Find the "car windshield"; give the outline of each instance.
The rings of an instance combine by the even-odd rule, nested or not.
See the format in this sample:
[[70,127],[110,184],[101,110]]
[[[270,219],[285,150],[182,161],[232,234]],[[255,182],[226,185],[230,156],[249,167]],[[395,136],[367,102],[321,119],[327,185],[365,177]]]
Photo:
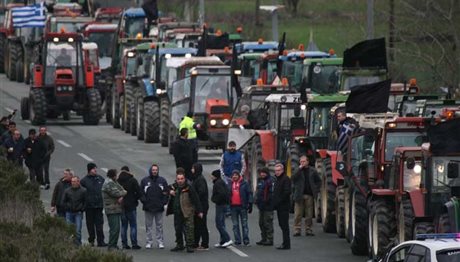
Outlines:
[[[308,79],[303,80],[308,82],[312,92],[320,94],[327,94],[336,93],[339,89],[340,70],[338,65],[327,65],[315,64],[304,69]],[[313,68],[309,67],[313,66]]]
[[282,75],[288,79],[288,81],[289,85],[293,87],[297,90],[299,91],[302,78],[303,61],[301,60],[299,61],[294,62],[290,61],[287,61],[283,63],[283,70]]
[[99,55],[102,57],[112,57],[113,42],[114,40],[115,32],[91,32],[89,36],[89,42],[94,42],[97,44],[98,48]]
[[446,250],[436,251],[436,258],[438,262],[456,262],[460,261],[460,249],[450,249]]
[[229,99],[230,91],[230,76],[218,76],[200,75],[196,77],[195,90],[195,98],[194,113],[205,112],[206,102],[209,99]]
[[395,147],[411,147],[420,146],[423,141],[423,134],[416,132],[389,132],[386,134],[385,147],[385,161],[391,161],[394,155]]
[[144,22],[145,18],[141,17],[142,18],[131,18],[126,20],[126,23],[125,32],[128,38],[135,38],[138,33],[143,34],[144,28]]

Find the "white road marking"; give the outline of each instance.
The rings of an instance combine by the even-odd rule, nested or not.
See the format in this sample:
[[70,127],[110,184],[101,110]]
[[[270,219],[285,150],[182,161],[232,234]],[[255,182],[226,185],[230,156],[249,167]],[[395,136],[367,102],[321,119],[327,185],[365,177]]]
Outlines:
[[90,158],[90,157],[83,153],[78,153],[79,156],[86,160],[90,162],[93,162],[94,160]]
[[102,168],[100,169],[106,173],[108,172],[108,168]]
[[69,148],[72,146],[68,144],[62,140],[58,140],[56,141],[65,147]]
[[14,110],[8,107],[4,107],[4,109],[10,113],[12,113]]
[[249,257],[248,255],[237,248],[233,246],[228,246],[227,249],[229,249],[233,252],[241,257]]

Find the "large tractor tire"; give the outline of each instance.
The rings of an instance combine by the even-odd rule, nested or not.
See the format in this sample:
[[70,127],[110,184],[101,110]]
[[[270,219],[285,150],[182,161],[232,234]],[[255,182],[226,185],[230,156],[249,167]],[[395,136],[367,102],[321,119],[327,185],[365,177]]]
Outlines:
[[2,50],[0,50],[0,73],[5,73],[5,50],[3,48],[5,48],[6,44],[6,39],[4,34],[0,34],[0,46],[2,47]]
[[366,200],[362,194],[354,190],[351,196],[351,203],[350,216],[351,241],[350,246],[351,250],[354,255],[366,255],[368,250],[367,248],[368,228],[368,213],[367,209]]
[[125,98],[124,117],[126,122],[124,126],[124,129],[125,133],[130,133],[131,131],[131,115],[132,117],[131,110],[131,105],[134,101],[134,97],[133,88],[131,85],[125,85]]
[[335,203],[336,186],[332,179],[332,167],[330,158],[326,158],[324,161],[324,169],[325,171],[322,178],[322,183],[320,192],[321,196],[321,217],[323,229],[324,233],[335,233],[336,229],[335,220]]
[[106,103],[105,110],[106,108],[105,115],[106,121],[108,124],[112,124],[113,116],[112,111],[113,113],[113,97],[111,87],[109,88],[107,87],[108,90],[107,91],[105,95],[105,105]]
[[28,120],[29,118],[30,113],[29,109],[29,97],[23,97],[21,100],[21,116],[22,120]]
[[47,103],[45,95],[43,90],[41,89],[33,89],[30,91],[29,102],[29,118],[31,121],[32,125],[43,125],[46,123],[47,107]]
[[336,222],[336,232],[338,237],[340,238],[344,238],[345,236],[345,200],[344,191],[345,191],[343,186],[339,186],[336,191],[335,202],[335,210],[336,216],[335,214]]
[[98,125],[100,119],[101,113],[101,99],[99,91],[93,88],[88,90],[87,91],[87,101],[85,111],[83,114],[83,121],[85,125]]
[[16,81],[21,83],[24,82],[24,53],[21,45],[20,44],[16,44],[16,49],[17,55],[16,53],[17,60],[15,60],[16,74],[16,78],[15,76]]
[[10,42],[9,46],[9,50],[8,65],[8,72],[7,76],[10,80],[11,81],[16,81],[17,73],[17,71],[16,62],[19,61],[19,52],[17,44]]
[[293,175],[298,171],[300,163],[299,146],[297,143],[294,143],[289,146],[287,154],[288,158],[286,164],[286,171],[288,176],[292,178]]
[[168,141],[169,153],[171,154],[175,153],[173,152],[174,148],[174,144],[177,138],[178,132],[177,127],[176,129],[174,125],[170,120],[169,126]]
[[126,123],[124,113],[125,115],[125,97],[124,95],[120,95],[119,100],[118,108],[119,114],[119,127],[121,131],[125,130],[125,125]]
[[136,120],[137,124],[137,131],[136,135],[138,140],[144,140],[144,102],[142,97],[137,97],[137,111],[136,116],[137,116]]
[[345,207],[344,214],[344,222],[345,238],[349,244],[351,241],[351,236],[352,234],[350,226],[351,226],[350,220],[351,218],[351,195],[350,190],[352,189],[348,186],[345,186],[344,189],[344,209]]
[[404,241],[412,240],[414,236],[413,237],[414,216],[413,207],[411,203],[410,199],[406,198],[402,200],[399,211],[399,216],[398,221],[399,219],[398,232],[398,239],[399,243],[406,242]]
[[[258,173],[258,169],[264,167],[266,164],[262,156],[262,147],[261,143],[260,138],[257,134],[256,136],[254,136],[251,142],[251,147],[250,154],[248,157],[248,162],[250,174],[250,183],[253,189],[254,191],[257,185]],[[274,175],[272,172],[270,175]]]
[[168,146],[168,133],[170,120],[169,105],[169,101],[165,98],[161,99],[160,100],[160,142],[162,147],[164,147]]
[[160,121],[160,109],[157,101],[146,101],[148,102],[144,102],[144,142],[147,143],[158,143],[159,141],[159,137],[160,129],[159,131]]
[[129,103],[130,110],[129,108],[130,120],[130,133],[132,136],[136,136],[137,134],[138,123],[137,120],[138,119],[137,115],[138,111],[137,109],[138,105],[138,101],[137,96],[138,98],[138,92],[135,92],[135,93],[130,104]]
[[449,217],[448,213],[443,213],[439,218],[437,228],[437,232],[440,233],[452,233],[452,228]]
[[376,261],[384,256],[384,255],[390,246],[393,238],[396,236],[396,223],[394,215],[394,211],[392,207],[388,205],[385,200],[378,200],[373,203],[371,212],[368,219],[369,223],[369,237],[368,237],[370,248],[370,254],[372,258]]
[[115,92],[113,92],[112,97],[112,107],[111,105],[112,111],[112,124],[113,128],[120,128],[121,124],[120,119],[120,101],[118,97],[116,96]]

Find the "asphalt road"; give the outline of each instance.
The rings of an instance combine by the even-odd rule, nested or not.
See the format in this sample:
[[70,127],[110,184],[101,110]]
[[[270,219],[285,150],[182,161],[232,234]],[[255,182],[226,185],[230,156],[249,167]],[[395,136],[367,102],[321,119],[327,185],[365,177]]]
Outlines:
[[[54,185],[61,176],[63,169],[70,167],[82,178],[86,173],[86,164],[90,161],[94,161],[99,167],[98,172],[105,177],[105,172],[111,168],[119,168],[124,165],[128,165],[138,180],[145,176],[147,168],[153,163],[158,163],[160,167],[160,175],[164,176],[169,183],[173,182],[175,175],[175,167],[173,158],[166,149],[157,144],[146,144],[127,134],[111,127],[102,120],[99,126],[84,126],[80,117],[73,114],[70,121],[57,120],[49,121],[47,125],[50,134],[55,140],[56,150],[52,157],[50,170],[51,190],[42,190],[41,198],[47,211],[50,209],[50,199]],[[257,208],[249,217],[250,239],[252,246],[248,247],[233,247],[225,249],[212,248],[208,251],[200,251],[193,254],[184,253],[173,253],[168,250],[174,246],[174,240],[173,217],[164,217],[165,246],[164,250],[155,249],[145,250],[145,237],[144,214],[140,206],[138,208],[138,240],[143,249],[135,251],[121,251],[133,256],[133,261],[150,261],[154,259],[160,261],[214,261],[300,261],[304,262],[313,261],[339,261],[343,262],[366,261],[365,257],[352,256],[347,241],[337,238],[335,234],[324,234],[317,223],[314,227],[315,237],[301,237],[291,238],[291,251],[277,250],[273,247],[261,247],[254,244],[260,240],[257,215]],[[15,121],[25,137],[28,130],[31,126],[29,121],[21,121],[19,110],[21,97],[28,95],[29,88],[23,84],[11,82],[2,74],[0,78],[0,115],[6,115],[11,109],[19,109]],[[204,173],[207,179],[211,171],[217,168],[221,151],[214,151],[200,150],[199,158],[204,167]],[[212,204],[208,216],[208,226],[210,233],[210,247],[218,242],[218,234],[214,222],[214,207]],[[281,244],[281,233],[275,215],[275,246]],[[84,220],[82,232],[84,241],[88,238]],[[231,229],[231,220],[227,219],[227,231],[233,236]],[[107,222],[104,224],[106,241],[108,237]],[[291,214],[290,222],[292,226],[293,219]],[[212,187],[209,180],[207,186]]]

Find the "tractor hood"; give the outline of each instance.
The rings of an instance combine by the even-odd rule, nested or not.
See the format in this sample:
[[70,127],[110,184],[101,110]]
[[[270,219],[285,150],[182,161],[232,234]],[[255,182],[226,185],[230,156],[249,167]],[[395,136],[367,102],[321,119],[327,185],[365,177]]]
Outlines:
[[112,58],[110,57],[100,57],[99,60],[99,65],[101,70],[104,70],[110,67],[111,66]]
[[385,42],[385,38],[380,38],[376,39],[367,40],[360,42],[356,44],[352,47],[344,51],[343,60],[343,68],[383,68],[387,69],[387,64]]

